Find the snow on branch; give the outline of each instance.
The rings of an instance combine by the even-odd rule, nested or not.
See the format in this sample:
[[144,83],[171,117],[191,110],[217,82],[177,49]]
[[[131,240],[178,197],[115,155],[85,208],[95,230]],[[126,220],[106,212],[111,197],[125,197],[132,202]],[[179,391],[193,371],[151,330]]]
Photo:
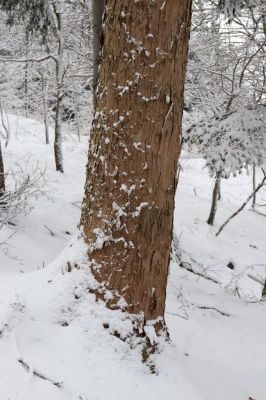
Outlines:
[[256,165],[262,165],[265,157],[266,136],[265,119],[266,112],[265,107],[261,107],[256,110],[250,110],[246,108],[241,108],[236,111],[202,120],[188,128],[184,135],[184,139],[191,146],[196,146],[200,154],[205,158],[207,167],[211,176],[214,176],[220,172],[223,178],[227,178],[232,174],[241,173],[242,169],[254,163]]

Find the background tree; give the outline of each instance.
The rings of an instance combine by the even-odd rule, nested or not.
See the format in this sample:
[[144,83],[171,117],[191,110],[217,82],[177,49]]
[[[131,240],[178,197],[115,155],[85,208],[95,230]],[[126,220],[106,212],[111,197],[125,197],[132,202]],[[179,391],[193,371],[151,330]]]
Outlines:
[[230,24],[221,18],[217,20],[216,9],[209,4],[208,12],[202,5],[201,1],[194,3],[194,15],[186,89],[186,102],[188,108],[185,140],[206,159],[206,165],[210,173],[215,179],[211,208],[208,223],[213,225],[219,195],[221,178],[228,178],[230,174],[241,173],[244,167],[259,165],[263,162],[266,136],[264,119],[265,115],[265,47],[266,43],[263,24],[263,12],[259,6],[245,7],[237,16],[233,16]]
[[[42,36],[31,33],[28,27],[28,18],[19,18],[16,9],[12,10],[12,25],[7,25],[7,13],[0,13],[0,27],[3,38],[0,50],[0,87],[5,99],[4,107],[7,111],[22,114],[36,118],[43,118],[45,126],[45,142],[49,141],[49,124],[55,124],[54,133],[55,139],[54,143],[56,164],[57,169],[63,171],[63,163],[61,146],[63,125],[66,132],[76,132],[79,138],[83,135],[88,134],[87,127],[91,117],[90,106],[91,102],[92,52],[91,23],[91,9],[89,1],[82,2],[75,0],[65,2],[50,2],[48,7],[50,22]],[[20,79],[22,74],[25,79]],[[38,23],[36,29],[40,29]]]

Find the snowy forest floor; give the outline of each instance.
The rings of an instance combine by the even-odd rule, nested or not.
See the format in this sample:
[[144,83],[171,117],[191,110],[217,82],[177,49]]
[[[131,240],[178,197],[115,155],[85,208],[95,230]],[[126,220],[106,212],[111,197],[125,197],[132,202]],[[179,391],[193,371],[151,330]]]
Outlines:
[[[65,260],[72,249],[67,245],[74,237],[79,218],[83,189],[87,147],[86,137],[80,143],[68,134],[64,143],[65,175],[54,171],[53,146],[44,144],[44,127],[36,121],[10,116],[12,138],[8,147],[3,150],[6,167],[16,169],[16,163],[35,169],[36,161],[45,172],[44,194],[30,200],[33,210],[26,216],[21,215],[14,221],[16,225],[6,225],[0,231],[0,358],[0,400],[7,400],[165,400],[266,400],[266,351],[265,334],[266,330],[265,303],[259,302],[262,288],[260,284],[249,278],[248,274],[264,280],[266,260],[266,219],[250,209],[250,205],[229,224],[217,239],[214,235],[223,221],[241,205],[252,190],[251,176],[246,174],[222,182],[222,199],[219,203],[215,227],[206,225],[211,199],[212,181],[203,167],[204,163],[201,159],[182,156],[182,171],[177,193],[174,229],[179,251],[171,263],[167,297],[166,317],[172,343],[165,345],[163,351],[154,357],[157,373],[153,375],[142,362],[138,350],[130,350],[127,344],[112,336],[102,327],[105,316],[102,305],[95,303],[93,295],[86,293],[86,271],[80,270],[62,274]],[[177,256],[193,270],[206,276],[201,277],[178,266]],[[266,204],[266,190],[261,190],[257,200],[259,204]],[[227,268],[230,261],[234,269]],[[208,277],[219,282],[214,284]]]

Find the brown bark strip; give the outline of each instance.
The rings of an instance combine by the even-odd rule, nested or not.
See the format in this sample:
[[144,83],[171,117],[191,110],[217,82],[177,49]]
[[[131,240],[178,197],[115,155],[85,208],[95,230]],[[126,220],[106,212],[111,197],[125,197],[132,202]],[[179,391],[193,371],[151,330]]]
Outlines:
[[[157,320],[161,327],[164,323],[165,297],[171,243],[177,166],[181,142],[181,125],[183,106],[183,95],[191,11],[191,0],[108,0],[106,6],[105,39],[102,54],[102,63],[100,68],[97,106],[91,133],[85,189],[81,220],[85,240],[89,247],[89,265],[94,276],[102,287],[102,297],[110,308],[123,308],[131,313],[143,313],[144,321]],[[107,290],[111,292],[112,296],[106,297]]]

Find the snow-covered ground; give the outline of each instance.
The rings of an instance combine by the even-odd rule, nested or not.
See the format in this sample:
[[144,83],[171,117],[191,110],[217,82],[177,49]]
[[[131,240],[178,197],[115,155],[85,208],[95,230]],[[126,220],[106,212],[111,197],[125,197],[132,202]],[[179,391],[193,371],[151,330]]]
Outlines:
[[[210,205],[212,183],[203,167],[203,160],[182,157],[182,172],[176,198],[175,233],[181,252],[179,256],[187,266],[219,282],[218,284],[178,266],[176,261],[172,261],[168,289],[166,316],[171,338],[171,344],[165,344],[162,352],[154,357],[157,373],[152,375],[147,367],[141,363],[139,350],[130,350],[127,344],[108,333],[103,326],[106,311],[100,303],[95,303],[93,295],[86,292],[86,284],[90,278],[86,270],[80,269],[67,273],[64,267],[73,250],[68,243],[75,243],[74,237],[79,218],[85,171],[87,138],[80,143],[68,134],[64,143],[65,175],[54,171],[53,146],[44,144],[44,128],[39,122],[10,116],[12,139],[4,154],[6,169],[15,167],[15,163],[25,164],[28,157],[33,168],[37,160],[42,169],[46,169],[43,195],[31,200],[33,210],[29,215],[19,217],[13,225],[5,226],[0,232],[0,279],[0,399],[5,400],[147,400],[235,400],[266,400],[266,338],[265,303],[254,302],[261,296],[261,285],[246,275],[251,274],[261,279],[265,278],[266,252],[265,240],[266,232],[265,217],[250,211],[250,205],[227,226],[218,238],[214,236],[221,223],[241,205],[251,191],[251,176],[244,175],[222,182],[222,198],[220,202],[215,226],[211,228],[206,223]],[[266,189],[258,195],[258,203],[266,204]],[[229,261],[236,265],[233,271],[227,267]]]

